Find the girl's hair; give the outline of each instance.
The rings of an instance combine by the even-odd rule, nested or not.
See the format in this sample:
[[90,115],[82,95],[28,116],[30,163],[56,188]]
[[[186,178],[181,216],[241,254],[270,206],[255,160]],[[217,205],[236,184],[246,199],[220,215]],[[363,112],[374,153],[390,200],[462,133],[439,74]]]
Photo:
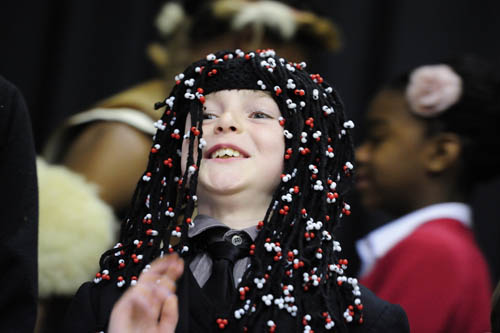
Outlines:
[[[486,181],[497,176],[500,172],[500,143],[498,139],[497,128],[500,123],[500,80],[498,74],[490,64],[474,56],[462,56],[444,62],[460,77],[462,85],[459,100],[434,117],[422,118],[427,122],[428,134],[433,135],[442,132],[451,132],[456,134],[460,137],[462,144],[462,153],[463,171],[460,178],[464,183],[464,189],[469,190],[478,182]],[[404,95],[410,80],[410,73],[407,73],[388,83],[386,88],[401,91]]]
[[[176,76],[176,84],[170,96],[155,107],[167,106],[163,116],[156,124],[157,130],[146,170],[136,189],[128,216],[122,225],[120,239],[116,247],[104,253],[100,261],[101,269],[94,281],[111,280],[120,287],[133,284],[144,267],[158,256],[176,251],[182,256],[194,255],[200,252],[199,244],[187,237],[187,229],[194,223],[193,212],[196,206],[196,192],[199,167],[205,143],[202,128],[204,95],[214,91],[230,89],[247,89],[268,91],[281,109],[280,123],[283,127],[285,144],[283,173],[266,213],[258,223],[259,235],[250,248],[251,265],[246,271],[239,285],[240,297],[234,301],[231,321],[240,329],[253,327],[256,318],[264,318],[266,324],[278,317],[278,311],[288,312],[298,324],[321,332],[329,328],[339,332],[346,331],[348,323],[359,323],[363,321],[361,309],[360,292],[357,280],[343,276],[348,262],[339,256],[340,246],[333,238],[335,228],[342,216],[350,214],[350,208],[343,198],[351,186],[353,169],[353,149],[350,131],[354,124],[345,117],[343,105],[336,91],[318,74],[311,75],[305,71],[306,63],[289,63],[275,55],[274,50],[259,50],[247,53],[238,50],[212,54],[188,67],[184,72]],[[180,154],[183,139],[189,139],[189,150],[185,172],[181,173]],[[192,122],[187,133],[184,132],[186,118],[189,113]]]

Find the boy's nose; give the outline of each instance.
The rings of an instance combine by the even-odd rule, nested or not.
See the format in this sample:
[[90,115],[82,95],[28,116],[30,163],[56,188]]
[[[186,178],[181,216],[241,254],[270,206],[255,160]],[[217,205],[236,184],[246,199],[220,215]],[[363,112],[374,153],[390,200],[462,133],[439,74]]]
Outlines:
[[214,129],[216,134],[230,132],[238,132],[242,129],[236,118],[229,112],[226,112],[220,116],[218,120],[218,122]]
[[238,131],[237,127],[232,125],[230,126],[221,126],[223,125],[215,127],[215,131],[216,133],[231,132],[236,132]]

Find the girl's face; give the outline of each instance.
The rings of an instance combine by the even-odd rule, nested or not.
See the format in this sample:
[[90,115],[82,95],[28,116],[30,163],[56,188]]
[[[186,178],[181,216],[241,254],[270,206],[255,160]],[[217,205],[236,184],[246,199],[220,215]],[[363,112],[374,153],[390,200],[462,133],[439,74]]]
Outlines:
[[376,96],[365,118],[366,126],[365,133],[367,138],[356,151],[357,169],[357,181],[356,186],[360,193],[363,203],[367,208],[376,209],[381,209],[389,213],[396,214],[405,213],[406,208],[413,200],[419,184],[425,176],[426,172],[423,154],[426,142],[425,133],[425,123],[410,113],[405,98],[400,92],[389,90],[384,90]]
[[[204,149],[199,172],[197,194],[202,196],[234,194],[243,191],[252,191],[257,195],[271,195],[279,183],[283,167],[284,143],[283,129],[280,125],[278,119],[282,115],[275,101],[265,92],[253,90],[223,90],[206,95],[204,107],[203,136],[207,143]],[[181,163],[184,172],[188,149],[188,139],[183,142]],[[186,133],[190,128],[191,124],[189,116],[186,122]]]

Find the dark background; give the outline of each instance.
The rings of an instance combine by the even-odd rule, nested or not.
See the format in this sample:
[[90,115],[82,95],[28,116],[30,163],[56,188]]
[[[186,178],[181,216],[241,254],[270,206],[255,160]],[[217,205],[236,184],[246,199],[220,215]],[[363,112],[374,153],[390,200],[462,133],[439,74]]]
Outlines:
[[[155,72],[144,51],[147,44],[156,38],[153,20],[163,1],[155,0],[29,0],[4,1],[0,1],[0,74],[16,84],[25,96],[31,113],[36,147],[39,151],[49,135],[62,119],[89,106],[100,99],[153,76]],[[500,1],[434,0],[354,0],[348,1],[316,0],[296,3],[303,7],[305,3],[317,11],[334,19],[343,32],[344,48],[337,54],[321,53],[309,67],[319,72],[341,92],[351,117],[357,122],[377,86],[396,74],[423,63],[435,62],[456,54],[471,53],[480,55],[499,65],[500,55]],[[500,207],[498,198],[500,194],[500,178],[480,188],[474,196],[475,226],[478,240],[489,261],[494,281],[500,276]],[[342,237],[348,239],[360,237],[382,218],[367,217],[359,210],[346,221]],[[353,249],[344,241],[344,249],[349,252]]]

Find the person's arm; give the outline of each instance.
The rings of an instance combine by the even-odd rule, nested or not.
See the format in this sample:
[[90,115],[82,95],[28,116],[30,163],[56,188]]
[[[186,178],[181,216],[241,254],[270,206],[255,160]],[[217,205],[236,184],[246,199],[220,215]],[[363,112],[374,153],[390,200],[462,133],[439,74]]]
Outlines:
[[0,193],[2,200],[2,207],[0,211],[0,221],[2,225],[0,235],[0,246],[2,274],[2,287],[0,291],[0,332],[33,332],[36,318],[38,289],[37,268],[38,199],[34,145],[31,124],[26,105],[22,96],[16,88],[0,76],[0,157],[0,176],[1,180]]
[[115,212],[123,211],[129,204],[138,180],[146,167],[148,156],[152,143],[151,136],[123,123],[101,121],[88,124],[69,146],[62,162],[72,170],[82,175],[89,181],[99,186],[99,196],[113,208]]

